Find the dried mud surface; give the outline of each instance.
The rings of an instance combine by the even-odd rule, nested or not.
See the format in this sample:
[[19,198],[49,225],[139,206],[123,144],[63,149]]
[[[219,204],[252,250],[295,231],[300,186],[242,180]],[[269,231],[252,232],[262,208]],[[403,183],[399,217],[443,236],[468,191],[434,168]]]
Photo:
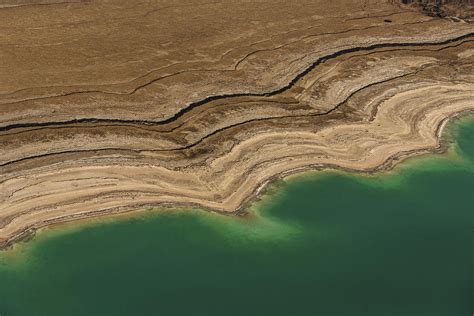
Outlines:
[[402,157],[438,149],[441,128],[449,117],[474,109],[474,27],[470,20],[446,16],[430,16],[415,6],[387,0],[355,1],[179,1],[58,1],[6,0],[0,7],[0,247],[5,247],[38,228],[54,223],[157,206],[195,205],[221,212],[237,212],[272,178],[307,168],[335,167],[368,172],[389,166]]

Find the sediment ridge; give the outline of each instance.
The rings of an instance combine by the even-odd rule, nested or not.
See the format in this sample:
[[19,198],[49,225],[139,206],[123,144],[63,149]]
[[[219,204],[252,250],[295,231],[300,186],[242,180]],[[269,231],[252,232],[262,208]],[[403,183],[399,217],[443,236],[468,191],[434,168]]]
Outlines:
[[[180,7],[162,0],[134,5],[119,1],[112,5],[92,1],[85,3],[58,3],[56,16],[45,25],[15,26],[13,20],[19,16],[50,15],[52,5],[9,7],[0,14],[11,20],[0,38],[5,49],[5,74],[0,79],[0,247],[6,247],[37,229],[54,223],[162,206],[196,206],[223,213],[240,213],[270,179],[306,169],[337,168],[367,172],[389,167],[404,157],[440,149],[440,127],[451,117],[474,110],[474,33],[470,22],[459,23],[447,18],[431,17],[388,1],[375,1],[373,6],[364,5],[364,1],[307,2],[290,8],[285,2],[253,3],[247,6],[193,1]],[[41,34],[36,40],[27,39],[32,28]],[[210,21],[210,9],[220,13]],[[49,55],[63,57],[52,64]],[[262,15],[251,15],[255,9]],[[31,48],[24,54],[24,45]]]

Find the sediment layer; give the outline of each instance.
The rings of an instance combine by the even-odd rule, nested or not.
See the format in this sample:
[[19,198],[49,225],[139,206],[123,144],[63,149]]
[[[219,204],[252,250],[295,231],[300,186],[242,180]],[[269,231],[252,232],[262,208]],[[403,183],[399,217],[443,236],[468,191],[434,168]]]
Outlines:
[[474,109],[474,30],[470,22],[430,16],[390,1],[302,1],[291,5],[287,1],[214,3],[198,1],[151,1],[142,3],[90,1],[86,2],[14,1],[0,8],[0,42],[2,53],[2,72],[0,82],[0,246],[7,246],[28,232],[52,223],[166,205],[193,205],[221,212],[236,212],[271,178],[297,170],[329,166],[370,172],[393,163],[398,158],[439,148],[439,128],[449,117]]

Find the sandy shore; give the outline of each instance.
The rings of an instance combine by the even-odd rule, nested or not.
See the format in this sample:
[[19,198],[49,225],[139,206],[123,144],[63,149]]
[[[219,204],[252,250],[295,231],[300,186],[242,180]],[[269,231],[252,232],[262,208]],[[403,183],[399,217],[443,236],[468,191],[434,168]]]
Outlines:
[[[246,210],[252,203],[261,198],[265,193],[265,189],[271,182],[307,172],[319,170],[342,170],[348,172],[375,173],[387,171],[405,159],[425,154],[436,153],[442,153],[446,151],[448,147],[448,143],[442,141],[442,136],[445,128],[448,122],[464,115],[470,115],[474,114],[474,108],[463,112],[456,113],[451,116],[444,119],[439,125],[437,129],[437,134],[439,138],[438,146],[434,147],[406,151],[402,151],[388,158],[381,164],[373,168],[358,170],[347,168],[342,168],[337,165],[324,164],[310,165],[285,171],[266,180],[257,187],[254,192],[242,201],[240,205],[236,210],[231,212],[213,209],[206,209],[225,215],[230,214],[240,216],[246,214]],[[84,212],[77,214],[57,217],[47,221],[37,223],[33,226],[24,228],[7,239],[3,240],[0,249],[8,248],[14,244],[23,240],[29,239],[38,229],[53,225],[86,219],[115,216],[132,213],[140,212],[139,208],[144,209],[152,205],[147,204],[126,208],[119,208],[102,210],[98,211]],[[183,203],[179,202],[171,203],[164,202],[153,206],[161,208],[194,207],[202,208],[202,205],[197,203]]]
[[[118,1],[114,5],[95,3],[58,4],[55,16],[44,25],[30,25],[37,37],[28,38],[28,28],[14,26],[17,17],[52,16],[51,5],[22,6],[0,11],[9,27],[2,32],[5,49],[5,77],[0,78],[0,247],[6,247],[37,229],[55,223],[126,212],[153,207],[196,206],[224,213],[239,213],[258,195],[270,180],[310,169],[335,168],[365,172],[381,171],[409,156],[441,150],[440,138],[447,119],[474,110],[474,35],[471,23],[431,17],[391,1],[373,1],[361,11],[358,3],[343,0],[332,3],[308,1],[305,5],[288,7],[284,4],[254,3],[245,8],[236,4],[208,4],[197,1],[181,6],[162,1],[134,6]],[[210,8],[221,14],[214,19],[209,19]],[[169,12],[180,13],[181,19],[173,20]],[[258,9],[259,17],[248,13]],[[59,58],[52,64],[51,55]]]

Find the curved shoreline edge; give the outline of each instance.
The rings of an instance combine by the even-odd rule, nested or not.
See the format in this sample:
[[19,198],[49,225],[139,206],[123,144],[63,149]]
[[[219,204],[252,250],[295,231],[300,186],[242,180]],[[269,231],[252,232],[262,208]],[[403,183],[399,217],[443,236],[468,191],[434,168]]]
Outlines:
[[[457,149],[453,133],[442,134],[450,119],[474,110],[474,31],[471,20],[462,21],[440,16],[431,16],[419,8],[403,5],[400,1],[378,0],[368,6],[344,0],[330,4],[308,1],[299,5],[253,2],[220,4],[193,2],[185,6],[167,7],[167,12],[155,1],[137,7],[121,0],[110,4],[91,3],[52,11],[46,8],[5,10],[4,27],[11,31],[5,33],[5,77],[1,86],[0,165],[0,249],[29,238],[43,227],[64,223],[74,227],[112,217],[128,219],[154,210],[174,214],[204,210],[203,214],[229,215],[231,222],[244,215],[248,221],[260,204],[252,204],[262,196],[271,201],[282,177],[285,183],[305,174],[319,176],[328,171],[362,178],[385,177],[385,171],[409,157],[445,151],[450,142],[449,155]],[[39,15],[54,19],[37,22],[34,17]],[[103,21],[114,23],[113,31]],[[179,19],[169,12],[180,13]]]
[[407,151],[401,151],[386,158],[383,163],[375,167],[361,170],[341,167],[333,164],[316,164],[289,170],[275,175],[259,184],[250,195],[241,202],[238,208],[231,212],[226,212],[193,203],[160,203],[156,205],[136,205],[133,207],[119,207],[111,209],[99,210],[53,218],[47,221],[43,221],[27,227],[0,243],[0,252],[12,248],[14,244],[34,238],[36,231],[49,226],[69,223],[74,221],[98,219],[100,217],[108,218],[116,216],[142,212],[145,208],[158,209],[174,209],[186,207],[198,208],[206,211],[228,216],[245,216],[251,205],[267,194],[266,190],[271,183],[297,174],[302,174],[306,172],[311,172],[329,170],[337,170],[359,174],[373,174],[381,172],[389,171],[407,159],[428,154],[441,154],[446,152],[454,140],[447,139],[443,136],[447,126],[456,120],[474,115],[474,109],[469,109],[464,111],[453,113],[442,120],[436,128],[435,133],[437,140],[437,146]]

